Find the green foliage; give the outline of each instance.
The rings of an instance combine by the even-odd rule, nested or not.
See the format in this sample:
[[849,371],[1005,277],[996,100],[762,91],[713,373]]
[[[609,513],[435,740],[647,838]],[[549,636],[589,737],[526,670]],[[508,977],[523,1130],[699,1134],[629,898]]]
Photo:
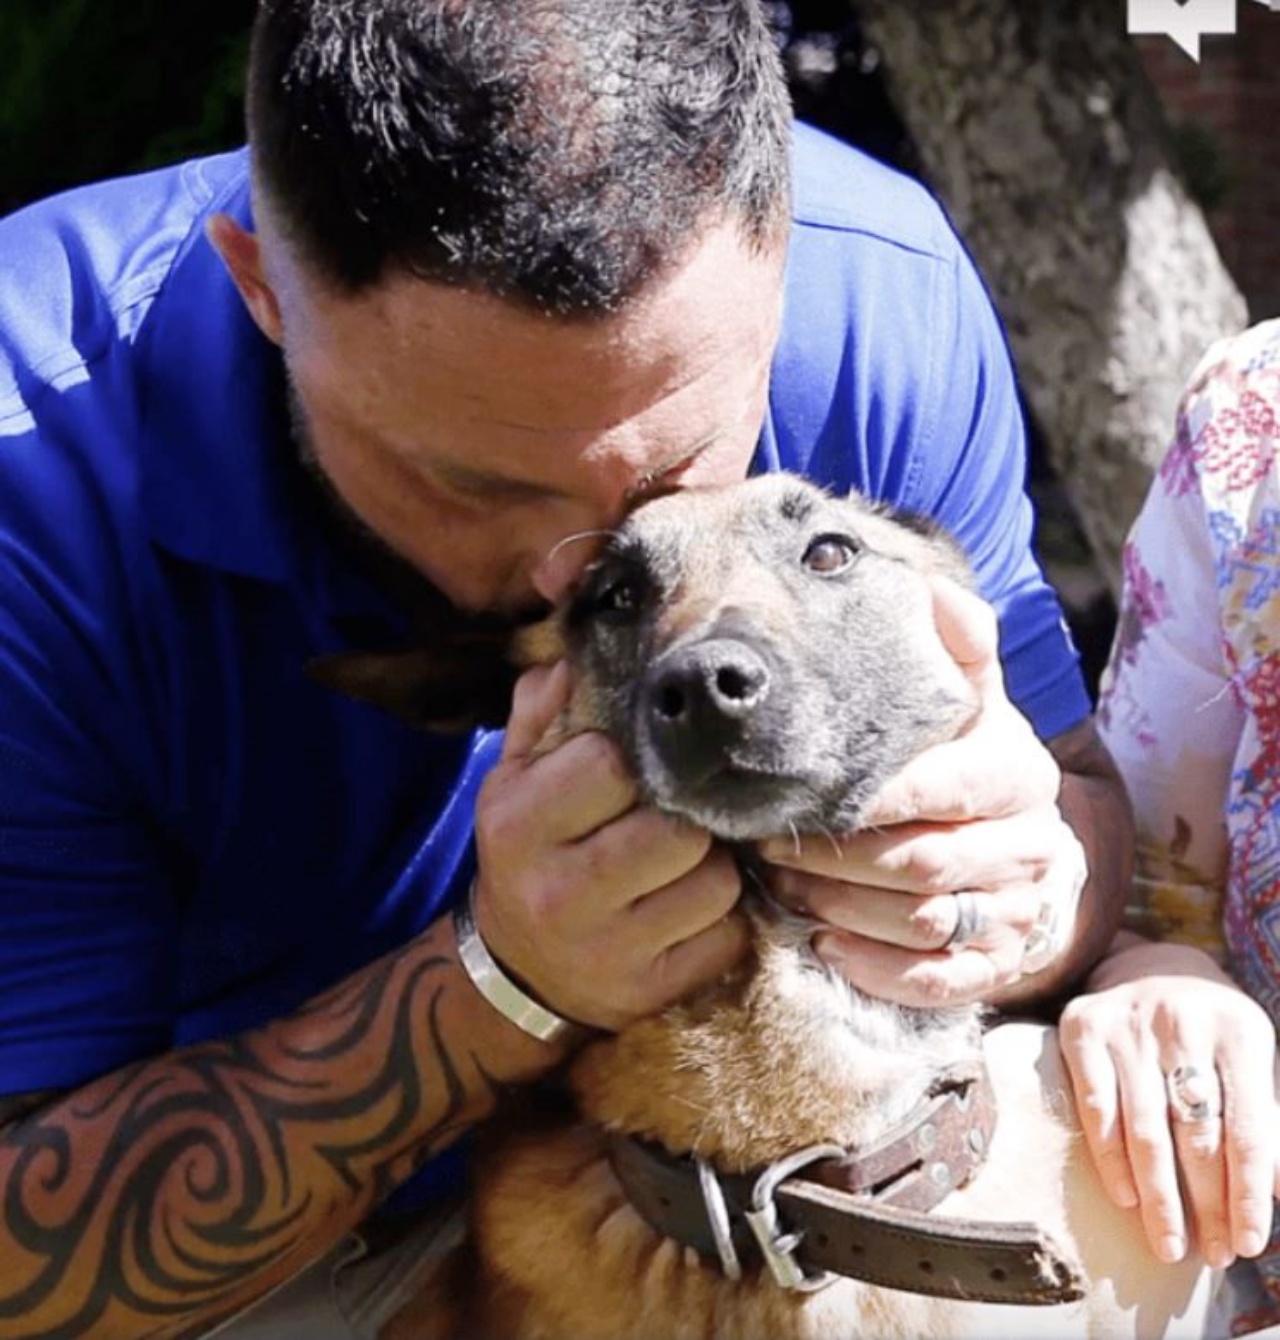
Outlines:
[[175,4],[167,0],[0,0],[0,31],[4,34],[5,57],[0,66],[0,212],[81,181],[155,166],[187,155],[234,146],[242,137],[242,69],[254,0],[221,0],[217,3]]

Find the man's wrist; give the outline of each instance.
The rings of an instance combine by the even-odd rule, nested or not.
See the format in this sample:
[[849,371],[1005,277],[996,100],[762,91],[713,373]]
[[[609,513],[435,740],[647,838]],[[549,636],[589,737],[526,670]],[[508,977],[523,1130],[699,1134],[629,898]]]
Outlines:
[[493,956],[479,931],[474,917],[474,884],[468,897],[454,912],[454,927],[459,962],[472,985],[492,1008],[526,1035],[548,1045],[566,1048],[584,1039],[591,1032],[586,1027],[563,1017],[535,998],[512,978]]

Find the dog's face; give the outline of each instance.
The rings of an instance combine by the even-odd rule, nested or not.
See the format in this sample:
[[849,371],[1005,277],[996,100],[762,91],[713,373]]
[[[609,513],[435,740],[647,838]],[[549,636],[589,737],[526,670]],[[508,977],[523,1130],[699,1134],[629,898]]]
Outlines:
[[[611,539],[565,608],[516,634],[509,658],[521,666],[568,657],[574,671],[574,697],[555,735],[601,729],[624,748],[646,799],[728,840],[746,841],[798,832],[841,832],[857,826],[864,803],[907,760],[928,745],[953,736],[973,712],[972,690],[937,637],[926,574],[940,571],[967,582],[967,567],[952,544],[854,496],[837,499],[798,477],[780,473],[717,489],[681,491],[640,505]],[[434,638],[398,653],[341,653],[312,664],[313,677],[431,730],[462,726],[486,717],[485,679],[460,648]]]
[[953,736],[973,710],[971,690],[937,637],[926,572],[965,573],[952,544],[909,527],[855,497],[837,499],[796,477],[774,475],[722,489],[676,493],[641,506],[616,533],[559,619],[559,633],[577,678],[571,728],[598,727],[622,744],[647,799],[729,840],[755,840],[795,831],[843,831],[857,826],[865,801],[907,760],[927,745]]

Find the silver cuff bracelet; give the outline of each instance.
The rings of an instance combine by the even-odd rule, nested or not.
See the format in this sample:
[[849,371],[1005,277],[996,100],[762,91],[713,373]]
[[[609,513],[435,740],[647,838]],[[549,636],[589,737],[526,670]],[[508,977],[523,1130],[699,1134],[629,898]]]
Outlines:
[[474,886],[466,901],[455,910],[454,919],[458,956],[467,977],[487,1002],[505,1018],[531,1037],[548,1044],[562,1044],[589,1031],[584,1027],[565,1019],[532,998],[511,979],[493,957],[479,932],[472,907]]

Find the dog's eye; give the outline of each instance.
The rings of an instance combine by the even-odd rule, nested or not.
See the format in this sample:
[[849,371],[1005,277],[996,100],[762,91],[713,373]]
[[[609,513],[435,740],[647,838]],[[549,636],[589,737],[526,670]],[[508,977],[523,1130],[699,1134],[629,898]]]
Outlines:
[[805,551],[802,562],[807,569],[821,576],[836,575],[849,567],[857,556],[858,548],[855,542],[846,536],[825,533],[812,540]]
[[622,622],[635,617],[639,612],[643,596],[642,584],[637,577],[629,575],[620,577],[601,586],[594,595],[591,612],[596,616]]

